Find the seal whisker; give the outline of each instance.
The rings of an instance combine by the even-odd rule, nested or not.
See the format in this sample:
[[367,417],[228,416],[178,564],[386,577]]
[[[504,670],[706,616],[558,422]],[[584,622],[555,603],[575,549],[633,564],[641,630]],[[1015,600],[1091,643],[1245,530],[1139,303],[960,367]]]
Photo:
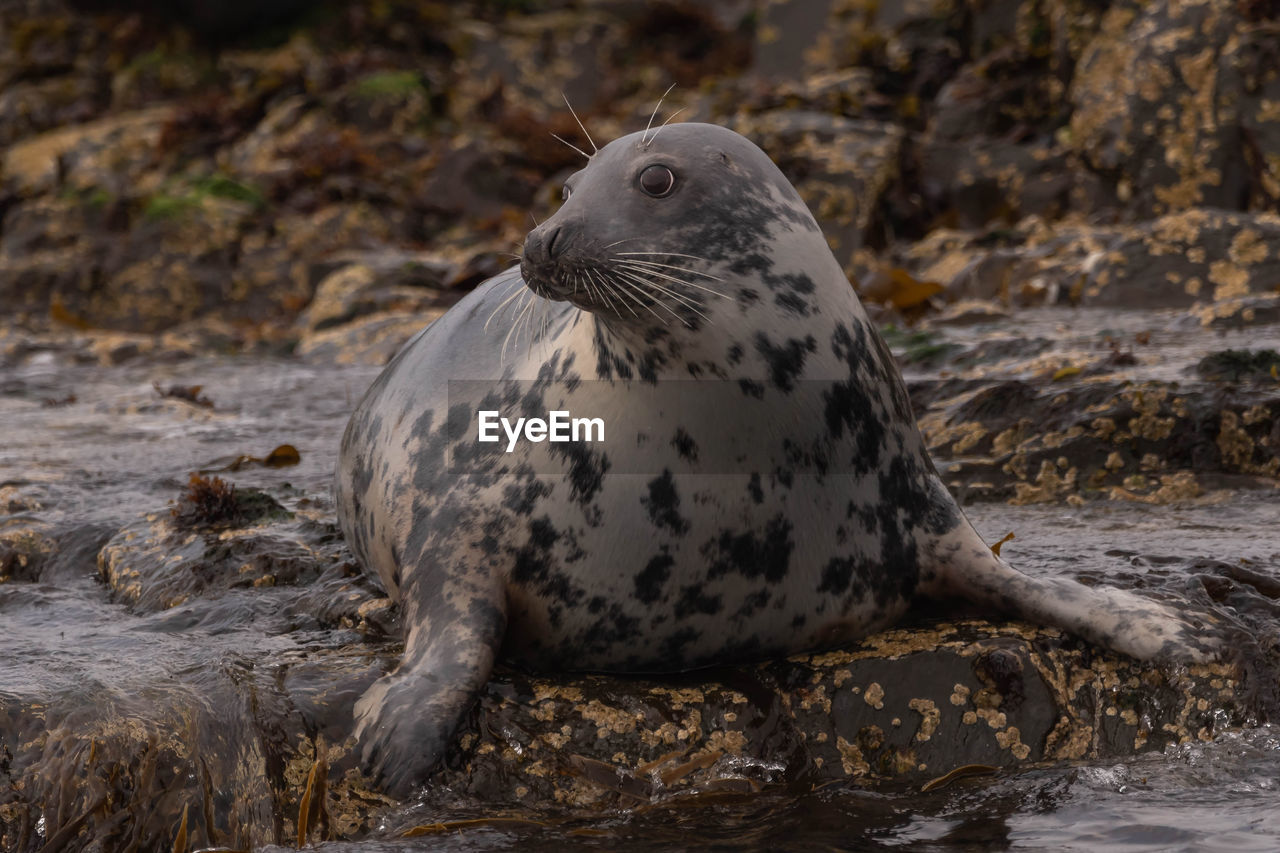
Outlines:
[[[604,297],[607,305],[609,306],[610,310],[616,313],[616,309],[611,300],[610,300],[606,294]],[[587,274],[590,275],[590,270],[587,270]]]
[[[534,324],[535,310],[537,303],[536,295],[530,301],[528,308],[522,320],[522,330],[520,334],[524,336],[526,340],[525,352],[527,356],[531,351],[535,336],[535,328]],[[518,346],[518,336],[515,344]]]
[[652,126],[653,121],[665,98],[675,87],[676,83],[673,82],[659,99],[653,111],[647,124],[641,140],[644,147],[647,148],[649,144],[647,137],[648,133]]
[[[540,318],[537,333],[537,341],[540,346],[540,351],[544,362],[546,358],[547,334],[550,327],[551,311],[551,305],[550,301],[543,299],[541,307]],[[532,349],[532,339],[528,351]]]
[[551,133],[550,135],[560,142],[567,146],[590,161],[591,155],[587,154],[579,148],[561,137],[555,133]]
[[606,288],[617,297],[619,302],[632,314],[633,318],[638,318],[638,315],[627,301],[638,302],[636,297],[611,284]]
[[[626,242],[631,242],[641,238],[625,238],[601,247],[601,251],[606,250]],[[645,254],[651,254],[649,253],[642,253]]]
[[690,268],[650,261],[634,260],[622,262],[631,265],[641,265],[647,267],[666,269],[698,275],[699,275],[711,280],[723,282],[724,279],[715,275]]
[[500,358],[505,359],[505,354],[508,343],[514,334],[518,344],[518,337],[517,330],[520,326],[520,322],[532,305],[532,292],[526,289],[523,293],[527,297],[521,301],[522,306],[506,336],[501,347]]
[[600,270],[601,278],[610,283],[616,293],[625,294],[638,305],[644,308],[657,319],[668,325],[670,321],[655,312],[650,303],[656,301],[641,288],[617,276],[612,270]]
[[615,272],[632,280],[644,287],[651,288],[669,296],[685,307],[696,309],[698,303],[691,297],[677,292],[661,284],[646,277],[646,273],[615,268]]
[[[602,273],[601,278],[603,288],[618,297],[618,301],[631,313],[634,318],[638,316],[632,307],[623,300],[624,294],[612,287]],[[634,302],[634,297],[630,297],[632,298]]]
[[[602,300],[599,294],[598,287],[593,286],[594,282],[594,278],[591,274],[590,270],[584,270],[582,278],[585,290],[594,303]],[[575,279],[579,276],[575,273]]]
[[622,256],[662,256],[670,258],[685,258],[710,263],[712,262],[704,257],[681,253],[669,252],[658,252],[620,252],[615,254]]
[[571,114],[586,137],[592,146],[594,153],[598,153],[599,149],[592,138],[581,120],[573,109],[564,92],[562,92],[562,96]]
[[645,146],[646,148],[656,140],[662,129],[666,127],[676,116],[685,111],[685,108],[681,108],[672,114],[655,132],[653,138],[649,140],[649,143]]
[[710,288],[672,276],[657,270],[634,266],[629,262],[620,262],[619,265],[640,274],[652,276],[689,287],[723,298],[733,300],[732,296]]
[[[696,303],[685,297],[653,281],[640,278],[633,273],[621,270],[614,270],[617,274],[635,282],[643,288],[652,288],[676,301],[680,305],[697,314],[709,323],[711,322],[710,318],[696,307]],[[687,326],[693,327],[688,321],[674,312],[660,300],[655,300],[656,304],[665,308]]]
[[504,293],[510,292],[490,313],[483,326],[483,330],[487,331],[490,323],[496,314],[528,290],[524,288],[518,289],[513,289],[518,285],[523,285],[522,279],[516,277],[507,287]]
[[520,338],[524,332],[526,318],[531,314],[533,303],[533,296],[522,302],[522,307],[513,324],[514,336],[512,343],[514,348],[518,348]]
[[653,310],[651,303],[656,304],[677,319],[682,318],[663,303],[655,299],[635,284],[620,278],[615,278],[613,282],[620,287],[626,287],[628,291],[640,294],[636,297],[637,302],[665,325],[669,325],[670,321]]

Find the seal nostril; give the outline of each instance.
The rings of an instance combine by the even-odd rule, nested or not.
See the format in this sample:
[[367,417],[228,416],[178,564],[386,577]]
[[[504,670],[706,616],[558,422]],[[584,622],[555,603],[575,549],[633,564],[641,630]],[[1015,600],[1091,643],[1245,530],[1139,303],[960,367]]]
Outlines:
[[557,248],[558,239],[561,233],[561,228],[556,228],[552,233],[547,243],[547,252],[550,258],[554,258],[558,255]]

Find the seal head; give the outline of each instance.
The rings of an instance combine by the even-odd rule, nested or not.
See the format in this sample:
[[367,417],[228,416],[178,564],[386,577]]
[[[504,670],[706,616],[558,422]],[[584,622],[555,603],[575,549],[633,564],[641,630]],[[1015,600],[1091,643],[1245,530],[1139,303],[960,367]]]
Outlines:
[[565,205],[527,236],[520,270],[525,283],[539,295],[620,320],[643,313],[667,305],[689,324],[716,294],[687,285],[686,271],[716,266],[730,272],[722,297],[737,298],[742,283],[733,276],[776,249],[788,225],[811,237],[821,233],[807,208],[781,172],[754,144],[732,131],[713,125],[688,123],[666,127],[655,139],[639,132],[612,142],[595,155],[588,166],[564,182]]

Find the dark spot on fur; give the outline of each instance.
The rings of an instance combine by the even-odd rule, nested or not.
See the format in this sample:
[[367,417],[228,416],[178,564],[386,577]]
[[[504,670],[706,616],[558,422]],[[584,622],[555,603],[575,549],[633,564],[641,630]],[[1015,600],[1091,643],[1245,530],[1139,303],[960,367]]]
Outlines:
[[864,474],[878,467],[885,434],[885,427],[872,401],[855,378],[843,382],[835,383],[828,389],[823,391],[825,421],[832,439],[842,439],[847,431],[852,439],[854,454],[850,462],[854,472]]
[[784,391],[792,390],[794,382],[801,373],[808,354],[816,350],[816,341],[812,336],[808,336],[803,340],[791,339],[779,346],[775,346],[764,332],[758,332],[755,341],[756,350],[764,359],[770,370],[770,378],[774,386]]
[[793,543],[789,537],[793,526],[784,514],[778,514],[768,521],[761,536],[752,531],[738,533],[731,530],[724,530],[715,538],[704,544],[700,551],[710,562],[707,578],[717,578],[733,572],[752,579],[762,577],[769,583],[778,583],[787,575]]
[[698,641],[701,636],[700,632],[690,626],[674,632],[662,642],[659,652],[659,656],[664,659],[675,661],[687,662],[685,652],[689,645]]
[[766,607],[770,600],[771,594],[768,588],[762,588],[746,596],[742,604],[734,615],[734,619],[745,620],[754,615],[757,611]]
[[698,446],[692,437],[682,428],[677,428],[671,443],[681,458],[690,461],[696,462],[698,458]]
[[674,558],[664,550],[651,558],[644,568],[635,578],[636,597],[643,603],[651,604],[657,601],[662,597],[663,587],[671,575],[671,568],[675,562]]
[[584,507],[592,502],[603,485],[604,477],[611,465],[606,454],[602,451],[594,451],[582,443],[567,442],[549,445],[549,452],[554,456],[560,456],[570,461],[569,472],[570,496]]
[[810,305],[809,301],[794,293],[784,291],[776,294],[774,300],[778,306],[791,313],[800,316],[805,316],[809,315]]
[[538,479],[530,478],[522,482],[510,483],[505,487],[502,507],[520,516],[530,515],[534,510],[538,501],[551,493],[551,487]]
[[639,619],[628,615],[621,606],[615,603],[609,607],[606,613],[592,624],[582,635],[578,646],[582,652],[597,654],[608,654],[620,646],[624,647],[634,642],[634,638],[639,635],[641,628]]
[[845,593],[849,588],[856,568],[855,561],[849,557],[834,557],[824,566],[817,592],[838,595]]
[[641,497],[641,503],[646,507],[650,521],[657,527],[666,528],[681,536],[689,530],[688,522],[679,515],[680,498],[676,489],[674,479],[669,470],[664,469],[663,474],[648,483],[648,497]]
[[700,586],[692,585],[682,588],[680,597],[676,603],[675,615],[679,619],[684,619],[695,613],[714,615],[720,612],[722,605],[720,595],[712,596],[704,594]]

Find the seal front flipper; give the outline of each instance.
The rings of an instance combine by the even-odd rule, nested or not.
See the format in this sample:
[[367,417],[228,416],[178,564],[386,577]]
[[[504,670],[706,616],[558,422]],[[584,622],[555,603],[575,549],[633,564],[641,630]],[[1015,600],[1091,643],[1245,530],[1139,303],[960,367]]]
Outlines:
[[997,557],[966,522],[939,538],[934,550],[937,564],[923,574],[920,593],[939,598],[960,598],[991,607],[1033,623],[1059,627],[1090,642],[1140,660],[1201,663],[1218,659],[1224,650],[1220,630],[1208,614],[1186,612],[1126,590],[1103,586],[1090,587],[1064,577],[1040,578],[1025,575]]
[[396,670],[373,684],[355,705],[356,733],[364,769],[384,790],[401,799],[422,784],[443,757],[459,721],[490,676],[506,625],[506,601],[501,589],[487,596],[470,589],[449,594],[441,589],[428,605],[407,616],[406,624],[413,626],[408,635],[404,657]]

